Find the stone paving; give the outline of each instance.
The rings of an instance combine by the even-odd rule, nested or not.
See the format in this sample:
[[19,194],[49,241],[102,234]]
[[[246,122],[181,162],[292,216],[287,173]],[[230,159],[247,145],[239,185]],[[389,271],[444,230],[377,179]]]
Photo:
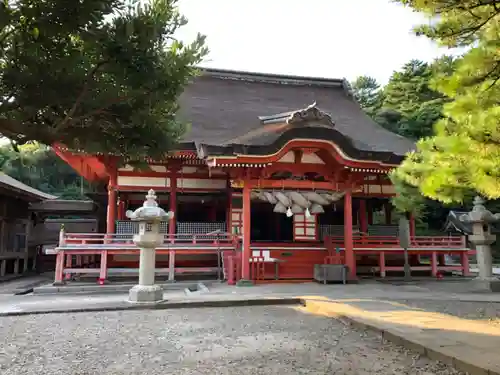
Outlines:
[[[363,329],[369,328],[382,337],[413,349],[432,358],[442,360],[472,374],[489,375],[500,374],[500,359],[497,354],[500,343],[500,326],[496,324],[500,308],[500,294],[472,293],[464,283],[428,282],[400,285],[383,284],[375,282],[365,282],[355,285],[279,284],[237,288],[215,283],[209,291],[187,295],[181,292],[168,291],[164,295],[170,304],[187,303],[226,302],[230,303],[256,300],[301,297],[307,302],[301,312],[313,315],[347,319]],[[93,307],[99,309],[119,306],[128,307],[125,294],[111,295],[73,296],[64,295],[46,296],[19,296],[3,299],[0,295],[0,315],[18,312],[45,311]],[[140,313],[130,311],[119,313],[45,315],[50,321],[59,316],[64,320],[72,319],[86,326],[81,316],[87,317],[114,314],[121,317]],[[174,310],[164,311],[142,311],[143,316],[161,314],[176,316]],[[196,309],[200,316],[204,316],[209,309]],[[37,319],[33,317],[11,317],[2,319]],[[273,307],[269,307],[270,311],[283,311]],[[253,311],[253,307],[246,308]]]
[[[169,291],[164,294],[164,298],[172,302],[187,301],[226,300],[257,299],[269,297],[321,296],[333,299],[347,299],[356,298],[388,300],[413,300],[426,301],[431,307],[435,301],[445,301],[450,306],[459,301],[465,302],[500,303],[500,294],[458,293],[460,288],[459,282],[447,287],[441,282],[442,291],[432,291],[426,286],[407,285],[403,286],[385,285],[378,283],[364,283],[356,285],[323,285],[311,283],[303,284],[270,284],[251,287],[234,287],[223,284],[211,284],[209,293],[194,293],[188,296],[182,291]],[[91,307],[100,308],[126,305],[127,294],[88,295],[54,295],[0,296],[0,314],[7,314],[11,312],[50,311],[54,309],[78,309]]]
[[500,361],[498,357],[498,349],[500,345],[500,328],[485,323],[481,321],[464,319],[445,314],[436,313],[425,309],[417,309],[397,302],[368,299],[342,299],[334,300],[323,297],[315,296],[306,297],[306,306],[298,309],[317,315],[348,318],[355,326],[371,330],[380,334],[384,338],[417,351],[430,357],[452,365],[459,369],[475,375],[493,375],[500,374]]
[[416,353],[383,341],[371,332],[358,331],[338,320],[303,313],[287,307],[250,307],[252,308],[196,309],[151,311],[106,312],[98,314],[85,314],[39,315],[0,318],[0,336],[5,344],[0,347],[0,371],[1,375],[78,374],[92,375],[167,374],[246,374],[318,374],[360,375],[375,374],[441,375],[461,373],[446,365],[427,359]]
[[433,302],[418,300],[397,300],[393,302],[403,303],[411,307],[450,315],[461,318],[480,321],[491,325],[500,327],[500,303],[488,302],[484,302],[480,303],[476,302],[467,302],[455,301],[452,303],[445,301],[431,301]]

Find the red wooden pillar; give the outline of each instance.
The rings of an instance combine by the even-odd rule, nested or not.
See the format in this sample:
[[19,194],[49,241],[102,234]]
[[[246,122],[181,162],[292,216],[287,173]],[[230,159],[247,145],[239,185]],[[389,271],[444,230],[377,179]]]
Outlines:
[[386,202],[384,205],[384,209],[385,223],[386,225],[390,225],[392,222],[392,206],[390,202]]
[[242,280],[250,280],[250,261],[251,251],[250,246],[251,224],[251,188],[246,180],[243,187],[242,201],[243,219],[243,228],[242,232],[243,240],[242,263]]
[[226,214],[226,218],[227,232],[229,233],[233,233],[232,224],[232,189],[229,179],[226,184],[226,193],[227,201]]
[[349,269],[349,280],[356,280],[356,260],[353,247],[353,234],[352,229],[353,225],[352,208],[352,194],[350,190],[347,190],[344,196],[344,240],[345,256],[346,264]]
[[170,178],[170,199],[169,210],[175,213],[169,220],[168,227],[168,232],[171,239],[173,238],[176,232],[177,212],[177,176],[175,172]]
[[363,234],[368,232],[367,209],[366,200],[362,199],[359,202],[359,222],[360,230]]
[[117,194],[116,190],[117,182],[117,169],[115,165],[110,167],[108,186],[108,197],[107,216],[106,221],[107,219],[106,232],[108,234],[113,234],[115,231],[115,226],[117,206]]

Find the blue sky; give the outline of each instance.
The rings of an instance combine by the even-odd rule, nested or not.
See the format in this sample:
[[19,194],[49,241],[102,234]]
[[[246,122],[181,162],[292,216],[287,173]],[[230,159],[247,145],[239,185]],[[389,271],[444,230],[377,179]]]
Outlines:
[[203,66],[226,69],[311,76],[353,79],[360,75],[370,75],[385,83],[393,71],[398,69],[410,59],[430,60],[447,52],[425,38],[414,36],[411,31],[413,26],[427,21],[422,16],[388,0],[239,0],[179,0],[180,11],[189,19],[189,24],[183,27],[177,35],[183,40],[192,40],[198,31],[206,36],[210,53]]

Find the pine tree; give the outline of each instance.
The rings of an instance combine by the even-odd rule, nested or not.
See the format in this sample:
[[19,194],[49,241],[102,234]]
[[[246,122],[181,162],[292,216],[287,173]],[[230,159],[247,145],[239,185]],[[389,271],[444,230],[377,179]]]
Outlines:
[[437,69],[444,70],[452,60],[446,59],[440,59],[431,64],[417,60],[413,60],[404,65],[401,70],[394,72],[383,91],[384,100],[377,118],[378,122],[390,130],[394,130],[399,134],[415,140],[432,134],[434,124],[441,116],[442,108],[447,99],[445,95],[438,92],[432,88],[432,76]]
[[375,78],[368,76],[359,76],[356,80],[351,83],[351,87],[355,98],[363,109],[368,115],[373,116],[377,113],[380,108],[382,101],[382,92],[378,83]]
[[[410,154],[403,163],[393,174],[392,178],[415,187],[425,196],[445,202],[460,201],[472,191],[491,199],[500,198],[500,0],[398,0],[402,3],[433,18],[433,23],[416,28],[417,33],[429,37],[443,45],[451,47],[468,47],[468,49],[456,63],[452,74],[441,73],[436,75],[435,88],[453,100],[443,108],[443,118],[436,123],[434,136],[423,139],[418,142],[418,151]],[[409,190],[401,189],[402,195]]]

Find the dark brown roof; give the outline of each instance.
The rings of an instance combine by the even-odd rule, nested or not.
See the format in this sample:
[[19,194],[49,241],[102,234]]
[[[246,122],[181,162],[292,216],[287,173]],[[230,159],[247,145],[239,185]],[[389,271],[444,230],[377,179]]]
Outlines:
[[[345,80],[286,76],[207,69],[187,87],[180,100],[181,108],[180,112],[181,118],[191,123],[191,128],[184,138],[183,142],[192,142],[215,146],[227,146],[235,144],[243,144],[251,146],[268,145],[286,136],[283,132],[271,133],[262,132],[266,121],[306,108],[314,104],[331,117],[334,129],[328,130],[323,127],[316,137],[328,136],[333,139],[344,138],[350,148],[371,153],[386,153],[401,156],[414,148],[414,143],[407,139],[389,131],[378,125],[364,113],[350,93],[348,84]],[[297,136],[311,135],[314,131],[310,128],[294,129]]]

